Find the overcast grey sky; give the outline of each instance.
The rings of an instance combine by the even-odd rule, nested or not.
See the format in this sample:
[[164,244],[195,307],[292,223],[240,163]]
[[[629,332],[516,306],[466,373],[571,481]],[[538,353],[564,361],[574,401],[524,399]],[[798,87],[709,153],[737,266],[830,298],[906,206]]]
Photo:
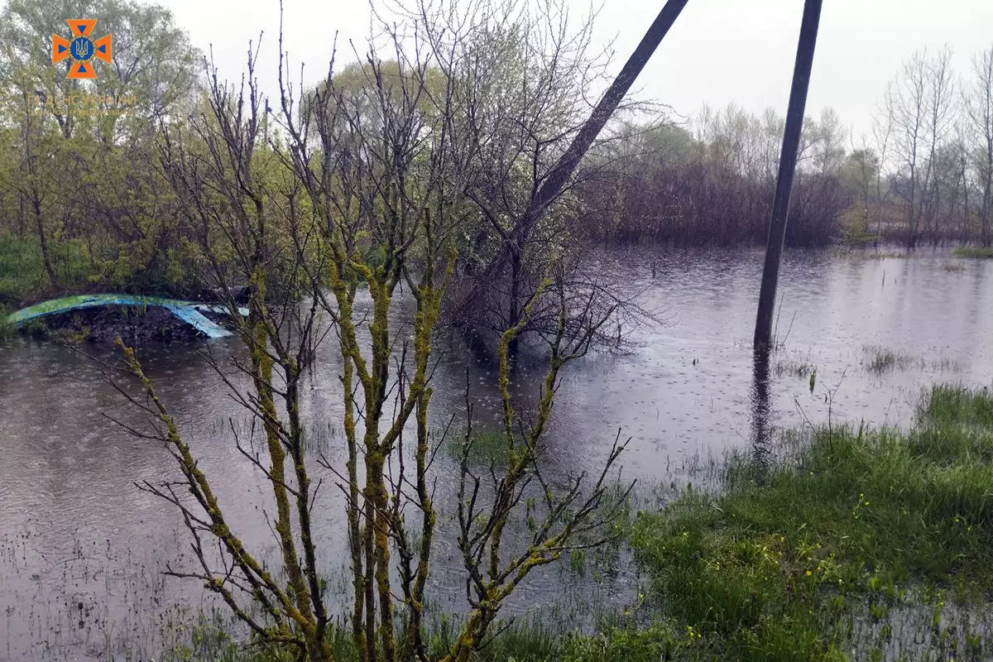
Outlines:
[[[769,105],[785,112],[803,0],[691,0],[638,81],[639,95],[672,105],[681,114],[692,114],[705,103],[721,107],[733,101],[756,113]],[[972,54],[993,44],[993,0],[825,0],[808,104],[811,112],[829,104],[839,112],[844,123],[858,132],[865,129],[888,81],[897,73],[902,59],[921,47],[940,48],[948,43],[955,51],[954,65],[960,74],[967,72]],[[189,32],[195,44],[205,50],[211,45],[222,74],[233,79],[244,69],[247,41],[266,31],[260,75],[267,90],[275,79],[279,12],[278,0],[158,0],[174,12],[177,22]],[[325,72],[335,31],[341,40],[353,39],[362,44],[369,29],[369,12],[367,0],[285,0],[285,42],[294,62],[306,61],[311,83]],[[660,9],[664,0],[606,0],[596,26],[596,39],[601,46],[615,39],[615,72],[622,65]],[[587,13],[590,0],[570,0],[575,15]]]

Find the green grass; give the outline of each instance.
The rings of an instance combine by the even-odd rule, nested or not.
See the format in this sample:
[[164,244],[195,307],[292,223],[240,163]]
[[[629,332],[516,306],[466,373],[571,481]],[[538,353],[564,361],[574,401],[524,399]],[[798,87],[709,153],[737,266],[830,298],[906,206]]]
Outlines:
[[988,259],[993,258],[993,247],[977,247],[968,246],[964,247],[960,247],[953,250],[953,255],[957,257],[981,259]]
[[[654,662],[669,658],[688,647],[674,630],[662,624],[655,624],[642,628],[618,625],[605,628],[602,634],[590,636],[568,632],[535,620],[526,620],[519,623],[495,623],[494,633],[471,658],[472,662],[550,662],[554,661],[581,662]],[[228,634],[228,625],[225,618],[216,616],[212,618],[205,617],[192,627],[181,627],[176,629],[182,639],[173,643],[155,658],[164,662],[291,662],[295,659],[288,651],[238,643]],[[457,624],[441,618],[429,631],[426,643],[430,659],[441,659],[451,648],[459,634]],[[336,662],[355,662],[359,659],[352,642],[350,629],[338,621],[330,628],[328,637]]]
[[[918,422],[911,432],[837,430],[816,432],[808,445],[796,447],[784,465],[766,470],[743,458],[730,462],[724,491],[718,496],[688,493],[661,512],[640,517],[633,530],[632,545],[651,578],[661,612],[699,637],[701,654],[716,659],[759,660],[811,660],[864,659],[901,655],[981,654],[989,629],[950,628],[941,591],[953,592],[967,617],[990,613],[984,598],[993,590],[993,412],[993,395],[954,387],[935,387],[923,401]],[[929,624],[920,638],[914,617]]]

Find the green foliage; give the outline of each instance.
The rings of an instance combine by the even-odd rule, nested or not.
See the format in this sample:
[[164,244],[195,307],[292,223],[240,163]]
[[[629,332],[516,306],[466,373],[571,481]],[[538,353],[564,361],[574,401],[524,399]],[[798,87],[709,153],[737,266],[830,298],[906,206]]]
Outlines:
[[383,105],[379,99],[379,85],[376,78],[381,76],[383,89],[388,97],[388,107],[396,109],[409,102],[414,90],[420,90],[422,76],[425,88],[417,99],[418,111],[430,118],[438,114],[437,100],[444,97],[447,82],[444,72],[434,67],[429,67],[423,72],[415,72],[407,67],[403,67],[395,60],[377,62],[375,66],[365,61],[346,64],[334,74],[330,91],[325,81],[307,93],[303,101],[302,115],[307,116],[310,105],[323,95],[330,94],[334,101],[328,104],[328,111],[333,113],[338,106],[345,106],[365,123],[375,127],[383,126]]
[[0,306],[0,341],[14,337],[17,333],[17,329],[14,325],[10,324],[6,321],[6,316],[8,315],[8,311],[2,306]]
[[[77,108],[66,111],[59,127],[67,138],[77,130],[91,129],[109,138],[147,134],[151,123],[173,107],[188,106],[196,94],[201,54],[191,45],[187,33],[174,24],[171,12],[159,5],[139,3],[132,0],[77,0],[67,3],[44,0],[9,0],[0,17],[0,37],[7,48],[0,54],[0,70],[18,90],[34,95],[36,90],[43,90],[49,98],[90,92],[103,96],[135,96],[135,103],[124,116],[110,114],[88,116]],[[111,33],[113,37],[113,65],[98,63],[98,77],[91,81],[65,79],[66,64],[52,67],[50,46],[52,33],[65,34],[67,16],[83,16],[97,18],[96,36]]]
[[12,307],[29,297],[31,292],[39,289],[44,281],[44,268],[41,263],[40,254],[32,242],[0,234],[0,305]]
[[[33,238],[20,238],[10,235],[0,234],[0,303],[12,308],[27,301],[43,298],[53,292],[46,275],[38,241]],[[55,242],[50,248],[55,258],[56,271],[62,282],[70,283],[78,290],[86,290],[98,276],[86,254],[86,246],[80,241]]]
[[841,220],[841,229],[840,242],[851,247],[862,247],[879,242],[880,236],[869,232],[868,210],[863,206],[857,205],[845,212]]
[[[194,234],[176,208],[171,188],[159,166],[158,121],[168,114],[178,118],[193,108],[198,89],[199,54],[165,8],[123,0],[75,0],[68,5],[47,0],[10,0],[0,14],[0,82],[0,304],[10,307],[49,296],[106,289],[153,294],[184,294],[195,288],[195,257],[184,240]],[[64,65],[51,65],[51,34],[65,34],[67,15],[97,18],[97,34],[113,33],[113,65],[97,63],[98,77],[93,80],[67,80]],[[127,97],[125,105],[113,100]]]
[[843,181],[848,188],[859,191],[863,207],[868,203],[868,199],[880,173],[880,159],[874,150],[865,147],[851,151],[845,159],[841,167],[841,173]]
[[188,266],[199,258],[196,247],[186,244],[167,250],[151,264],[147,263],[124,242],[106,242],[99,253],[93,252],[86,242],[79,240],[51,241],[49,247],[52,262],[58,281],[55,286],[49,281],[39,243],[35,237],[19,238],[13,235],[0,233],[0,304],[13,310],[29,303],[59,295],[100,291],[114,291],[150,294],[182,295],[196,292],[197,284],[193,270]]
[[[688,493],[660,513],[640,517],[632,536],[632,544],[652,578],[665,613],[697,632],[724,658],[746,660],[846,659],[839,651],[862,646],[864,655],[875,644],[850,640],[853,624],[863,621],[887,623],[892,606],[944,604],[914,586],[953,587],[960,596],[986,595],[993,586],[993,467],[989,463],[993,441],[993,396],[987,391],[971,391],[954,387],[935,387],[924,401],[917,427],[907,434],[890,431],[821,430],[783,466],[765,470],[742,456],[729,464],[725,493],[715,497]],[[942,639],[936,635],[927,644],[935,648]]]

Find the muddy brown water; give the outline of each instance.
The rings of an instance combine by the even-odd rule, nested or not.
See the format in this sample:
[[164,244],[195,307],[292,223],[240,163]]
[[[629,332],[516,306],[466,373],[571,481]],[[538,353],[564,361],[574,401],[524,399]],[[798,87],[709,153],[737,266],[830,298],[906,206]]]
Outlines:
[[[140,426],[142,418],[107,381],[98,361],[56,344],[16,339],[0,346],[0,660],[108,659],[126,652],[142,658],[167,641],[161,633],[211,604],[197,583],[164,577],[163,569],[189,567],[188,543],[178,513],[134,484],[173,478],[177,470],[161,444],[132,437],[110,419]],[[683,469],[751,444],[751,339],[762,259],[759,251],[652,251],[635,249],[604,251],[596,268],[659,313],[664,325],[639,328],[631,353],[591,356],[567,367],[543,461],[557,474],[599,469],[618,430],[632,441],[622,460],[624,479],[638,478],[642,490],[679,477]],[[829,419],[880,426],[911,424],[923,386],[942,381],[989,387],[993,380],[993,261],[955,259],[946,253],[923,253],[910,258],[819,252],[789,252],[782,268],[778,336],[783,345],[772,359],[772,424],[780,429]],[[247,434],[246,415],[195,346],[151,343],[141,347],[141,357],[214,485],[238,532],[257,549],[273,548],[273,539],[262,513],[267,504],[262,479],[236,450],[230,426]],[[569,569],[551,566],[534,573],[508,611],[572,613],[580,605],[616,606],[629,599],[637,579],[622,560],[606,570],[594,562],[577,581],[562,581]],[[467,374],[479,422],[496,418],[494,374],[463,352],[450,351],[435,372],[435,425],[462,408]],[[323,347],[302,404],[314,439],[334,459],[340,407],[336,378],[340,365],[333,348]],[[325,485],[316,524],[333,591],[346,592],[340,568],[345,542],[342,507],[333,487]],[[437,544],[438,571],[434,572],[433,601],[457,607],[463,594],[450,524],[443,523]],[[441,451],[437,464],[439,502],[454,494],[452,456]],[[235,339],[211,342],[209,352],[224,365],[241,352]],[[538,372],[523,370],[514,387],[523,395],[538,393]],[[84,350],[111,361],[112,352],[88,346]],[[812,367],[818,372],[812,394],[808,373]]]

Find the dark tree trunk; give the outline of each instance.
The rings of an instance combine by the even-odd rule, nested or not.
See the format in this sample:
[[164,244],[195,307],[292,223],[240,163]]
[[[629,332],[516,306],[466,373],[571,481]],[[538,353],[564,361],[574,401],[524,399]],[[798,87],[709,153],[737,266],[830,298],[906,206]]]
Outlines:
[[32,205],[36,221],[36,227],[45,269],[51,285],[56,286],[58,283],[58,279],[52,263],[46,234],[44,229],[44,225],[40,199],[37,190],[33,190],[32,195]]
[[[522,261],[520,250],[514,246],[511,253],[511,276],[509,320],[508,328],[512,328],[520,322],[523,312],[520,299],[521,295]],[[516,358],[519,348],[519,339],[520,335],[518,332],[513,338],[508,345],[508,356],[512,359]]]

